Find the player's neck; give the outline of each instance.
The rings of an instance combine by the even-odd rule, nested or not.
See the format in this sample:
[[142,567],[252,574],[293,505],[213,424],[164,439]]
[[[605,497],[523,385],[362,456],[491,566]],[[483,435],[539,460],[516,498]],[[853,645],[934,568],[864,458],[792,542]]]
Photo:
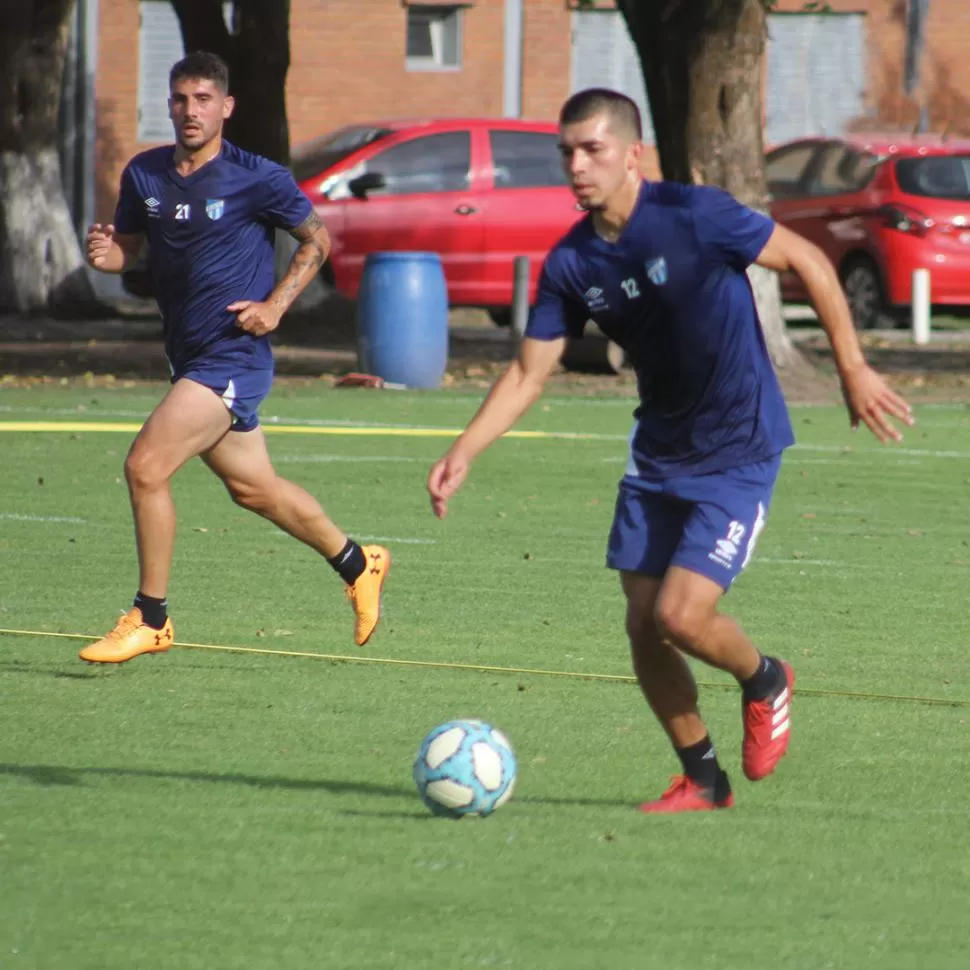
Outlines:
[[197,150],[186,149],[183,145],[176,143],[174,155],[174,165],[179,175],[184,176],[190,175],[214,159],[221,153],[222,143],[222,136],[217,136]]
[[593,226],[598,236],[611,243],[617,241],[634,212],[639,195],[642,180],[638,177],[629,180],[612,196],[608,199],[605,205],[592,213]]

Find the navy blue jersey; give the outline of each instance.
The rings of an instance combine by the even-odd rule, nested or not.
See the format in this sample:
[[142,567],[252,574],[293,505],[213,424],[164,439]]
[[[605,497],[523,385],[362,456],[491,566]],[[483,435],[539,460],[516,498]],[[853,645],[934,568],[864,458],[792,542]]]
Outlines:
[[221,154],[188,176],[180,176],[174,166],[174,146],[158,147],[135,156],[123,172],[115,222],[118,233],[148,235],[149,265],[165,327],[166,353],[175,373],[197,358],[214,355],[240,358],[253,367],[272,366],[269,338],[252,336],[236,326],[236,315],[225,308],[238,300],[264,301],[275,287],[274,229],[292,229],[306,220],[313,208],[286,168],[223,141]]
[[637,375],[640,400],[631,442],[632,474],[658,478],[710,472],[766,460],[794,442],[787,409],[766,348],[746,270],[764,248],[775,226],[770,219],[742,205],[718,188],[644,182],[631,217],[616,243],[605,242],[594,230],[591,217],[582,220],[553,248],[546,260],[525,335],[542,340],[581,335],[588,318],[626,351]]

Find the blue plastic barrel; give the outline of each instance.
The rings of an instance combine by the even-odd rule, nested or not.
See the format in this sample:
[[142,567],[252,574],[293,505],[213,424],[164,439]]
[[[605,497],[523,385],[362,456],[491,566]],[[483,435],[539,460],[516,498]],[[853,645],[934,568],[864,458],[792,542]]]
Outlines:
[[435,388],[441,383],[448,363],[448,296],[440,255],[428,252],[378,252],[367,255],[358,294],[357,311],[357,335],[360,364],[364,372],[382,377],[385,381],[417,388]]

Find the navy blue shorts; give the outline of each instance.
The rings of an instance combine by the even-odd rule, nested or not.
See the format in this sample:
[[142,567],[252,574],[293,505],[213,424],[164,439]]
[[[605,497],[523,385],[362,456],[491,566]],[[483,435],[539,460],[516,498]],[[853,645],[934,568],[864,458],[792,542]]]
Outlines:
[[621,480],[608,546],[607,567],[660,578],[674,565],[708,577],[726,590],[749,562],[765,520],[781,461],[781,454],[766,461],[708,474],[649,480],[630,475]]
[[258,409],[271,389],[273,378],[273,367],[254,369],[245,367],[236,357],[211,357],[192,361],[182,370],[177,370],[173,373],[172,382],[182,378],[189,379],[210,389],[219,396],[232,416],[231,431],[252,431],[259,426]]

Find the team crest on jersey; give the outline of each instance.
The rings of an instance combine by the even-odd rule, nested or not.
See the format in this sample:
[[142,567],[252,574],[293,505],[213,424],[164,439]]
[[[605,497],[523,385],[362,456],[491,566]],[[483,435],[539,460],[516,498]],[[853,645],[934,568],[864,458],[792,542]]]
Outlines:
[[217,200],[207,200],[206,205],[206,213],[209,219],[214,221],[220,219],[224,213],[225,201],[221,199]]
[[668,270],[666,261],[664,257],[660,256],[646,262],[646,271],[650,282],[657,286],[664,286],[668,279]]

